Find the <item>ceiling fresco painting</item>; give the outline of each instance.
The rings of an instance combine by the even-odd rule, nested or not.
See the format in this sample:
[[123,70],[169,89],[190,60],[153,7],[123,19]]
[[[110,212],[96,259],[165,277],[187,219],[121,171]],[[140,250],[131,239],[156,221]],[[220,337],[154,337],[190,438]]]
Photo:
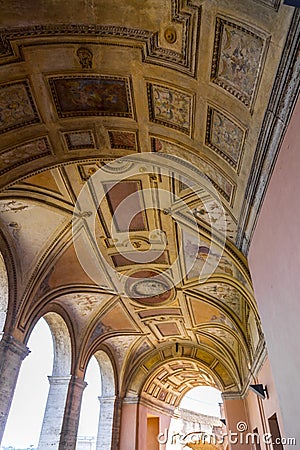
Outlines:
[[253,176],[252,164],[261,140],[260,133],[275,82],[282,73],[281,59],[286,49],[288,33],[296,20],[291,10],[276,0],[146,0],[142,12],[138,1],[101,0],[94,3],[93,10],[80,0],[66,1],[61,12],[54,0],[43,0],[39,11],[30,0],[25,10],[18,2],[5,2],[0,21],[0,195],[1,251],[13,255],[9,276],[15,281],[6,329],[14,330],[19,339],[27,337],[38,318],[50,311],[59,313],[72,327],[74,360],[79,362],[78,370],[83,372],[92,353],[104,348],[114,360],[122,396],[133,398],[143,397],[146,402],[176,408],[186,391],[198,385],[215,386],[230,397],[243,395],[249,381],[249,369],[258,366],[265,353],[265,345],[247,263],[247,247],[252,230],[251,205],[246,202]]

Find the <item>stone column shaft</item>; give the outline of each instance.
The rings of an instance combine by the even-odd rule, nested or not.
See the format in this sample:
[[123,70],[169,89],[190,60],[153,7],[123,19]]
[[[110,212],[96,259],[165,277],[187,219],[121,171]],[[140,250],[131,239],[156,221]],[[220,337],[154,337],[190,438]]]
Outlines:
[[0,443],[2,440],[3,436],[12,401],[21,365],[23,360],[30,352],[26,345],[16,339],[12,336],[4,335],[0,343]]
[[97,441],[96,446],[96,450],[111,450],[112,442],[112,436],[114,416],[114,409],[116,397],[115,396],[111,397],[98,397],[100,404],[99,424],[98,429]]
[[66,376],[48,376],[49,383],[50,383],[48,396],[39,441],[38,450],[46,450],[47,448],[57,450],[59,445],[60,434],[64,415],[66,399],[71,375]]
[[81,407],[83,391],[87,384],[84,380],[76,376],[72,376],[69,385],[65,407],[64,415],[59,445],[59,450],[75,450],[76,446],[77,434],[79,422]]

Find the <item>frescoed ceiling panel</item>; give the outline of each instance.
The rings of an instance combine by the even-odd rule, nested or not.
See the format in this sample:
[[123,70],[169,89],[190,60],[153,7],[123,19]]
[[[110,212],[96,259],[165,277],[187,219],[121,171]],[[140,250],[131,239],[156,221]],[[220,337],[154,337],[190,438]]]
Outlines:
[[[0,200],[0,217],[3,224],[9,232],[13,240],[19,256],[22,269],[22,276],[25,280],[33,270],[34,265],[38,263],[40,257],[42,256],[41,251],[46,244],[50,245],[52,241],[58,235],[61,228],[68,224],[68,219],[62,211],[56,211],[49,208],[44,208],[40,205],[30,202],[15,200],[3,200]],[[35,216],[35,225],[36,229],[34,242],[30,239],[33,225],[31,220]]]
[[[66,0],[62,6],[55,1],[41,0],[40,9],[30,0],[24,5],[20,2],[2,2],[0,22],[0,209],[2,230],[14,258],[16,294],[14,316],[18,333],[29,332],[31,313],[35,318],[51,305],[65,312],[75,331],[79,361],[86,361],[91,348],[104,344],[111,350],[120,374],[123,394],[141,392],[144,382],[144,394],[153,400],[175,406],[187,388],[206,383],[233,392],[241,392],[248,368],[256,362],[264,345],[246,257],[241,251],[245,244],[243,219],[250,211],[246,196],[256,177],[251,168],[261,141],[261,128],[273,91],[274,82],[284,84],[287,71],[280,66],[282,55],[287,55],[295,21],[292,10],[277,0],[200,0],[149,0],[142,2],[135,0],[100,0],[92,5],[81,0]],[[144,368],[136,367],[141,360]]]
[[218,85],[234,96],[248,107],[251,107],[254,100],[260,77],[259,77],[263,62],[266,50],[266,44],[267,36],[254,29],[245,28],[238,24],[217,16],[216,21],[214,51],[212,67],[211,80]]

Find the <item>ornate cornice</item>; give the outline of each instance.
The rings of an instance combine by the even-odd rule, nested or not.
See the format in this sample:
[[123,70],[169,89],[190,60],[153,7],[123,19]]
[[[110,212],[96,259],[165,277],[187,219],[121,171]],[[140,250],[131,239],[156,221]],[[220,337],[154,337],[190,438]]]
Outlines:
[[[61,44],[65,38],[69,43],[71,36],[75,44],[81,41],[79,40],[90,38],[91,42],[99,44],[99,39],[104,39],[101,43],[106,44],[108,39],[114,39],[114,45],[133,47],[140,47],[142,52],[142,58],[144,62],[159,65],[177,70],[195,78],[198,58],[197,52],[200,28],[200,17],[201,7],[190,0],[183,2],[176,0],[172,0],[171,8],[172,22],[182,24],[182,40],[181,53],[159,45],[159,32],[122,26],[90,24],[61,24],[39,25],[6,29],[0,29],[0,64],[23,61],[23,46],[42,44],[45,39],[58,39]],[[125,43],[124,38],[129,42]]]
[[267,189],[272,175],[279,152],[299,94],[300,84],[300,10],[295,10],[288,33],[282,56],[273,86],[272,92],[263,122],[249,178],[239,223],[239,227],[237,239],[237,246],[244,254],[248,253],[250,244]]

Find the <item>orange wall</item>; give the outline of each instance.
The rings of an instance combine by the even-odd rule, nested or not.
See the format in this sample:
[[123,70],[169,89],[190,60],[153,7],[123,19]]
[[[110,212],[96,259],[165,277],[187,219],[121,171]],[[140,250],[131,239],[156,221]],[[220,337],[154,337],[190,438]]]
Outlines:
[[[122,408],[120,436],[120,443],[119,450],[149,450],[147,446],[148,422],[148,416],[154,416],[159,418],[159,433],[164,433],[169,427],[171,418],[168,416],[157,412],[143,405],[133,404],[128,404],[124,403]],[[149,435],[153,436],[154,430],[150,423]],[[161,445],[159,450],[165,450],[165,445]]]
[[299,353],[300,331],[299,319],[300,315],[300,179],[300,101],[298,101],[284,140],[258,221],[249,252],[249,263],[253,281],[255,293],[265,335],[276,388],[278,395],[286,437],[295,437],[300,445],[299,406],[300,402],[300,357]]
[[159,450],[159,443],[157,437],[159,433],[159,417],[148,417],[147,420],[147,450]]

